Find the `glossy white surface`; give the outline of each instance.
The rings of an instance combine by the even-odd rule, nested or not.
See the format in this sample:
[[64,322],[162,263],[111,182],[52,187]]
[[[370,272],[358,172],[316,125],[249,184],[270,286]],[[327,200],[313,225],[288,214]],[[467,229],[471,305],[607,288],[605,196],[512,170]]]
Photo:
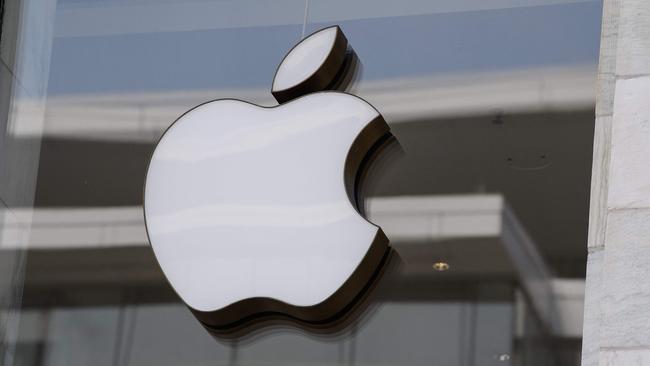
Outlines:
[[159,263],[173,287],[189,306],[202,311],[216,310],[242,299],[257,297],[271,297],[294,305],[305,306],[318,304],[334,293],[348,278],[363,258],[378,229],[359,215],[349,201],[344,184],[344,166],[349,148],[362,129],[379,113],[359,97],[337,92],[323,92],[311,94],[275,108],[264,108],[236,100],[221,100],[205,104],[185,114],[164,134],[153,155],[148,172],[145,191],[145,215],[149,237]]
[[273,83],[272,91],[286,90],[302,82],[310,76],[323,64],[332,48],[335,40],[338,29],[335,27],[330,27],[316,33],[305,39],[293,48],[286,56],[278,68]]

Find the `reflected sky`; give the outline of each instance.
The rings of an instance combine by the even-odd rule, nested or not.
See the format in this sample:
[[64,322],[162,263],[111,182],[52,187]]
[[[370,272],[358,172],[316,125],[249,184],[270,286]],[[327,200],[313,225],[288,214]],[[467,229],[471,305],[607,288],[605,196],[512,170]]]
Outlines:
[[[441,74],[488,71],[560,65],[593,64],[597,63],[602,5],[600,1],[470,11],[338,21],[318,21],[318,17],[306,27],[308,33],[330,24],[339,23],[364,64],[363,80],[417,76],[423,74]],[[90,35],[73,37],[61,31],[54,42],[49,87],[49,95],[259,87],[270,88],[275,70],[286,51],[293,46],[302,34],[302,24],[233,27],[229,22],[220,29],[217,16],[213,29],[92,35],[92,27],[80,12],[78,17],[57,14],[58,30],[62,20],[67,27],[79,29],[88,28]],[[265,7],[239,9],[239,18],[267,11]],[[293,13],[282,17],[299,18],[305,9],[292,9]],[[191,24],[193,20],[185,13],[182,22]],[[271,10],[267,17],[281,16]],[[283,1],[285,7],[294,3]]]

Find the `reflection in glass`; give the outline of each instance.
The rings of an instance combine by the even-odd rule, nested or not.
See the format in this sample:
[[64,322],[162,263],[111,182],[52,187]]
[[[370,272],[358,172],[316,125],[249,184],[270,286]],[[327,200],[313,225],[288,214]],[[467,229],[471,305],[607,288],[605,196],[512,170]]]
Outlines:
[[[0,109],[2,118],[0,192],[3,203],[0,252],[0,356],[5,365],[106,365],[395,364],[496,365],[577,364],[581,330],[567,319],[582,318],[553,299],[559,288],[578,294],[584,271],[595,79],[601,8],[600,1],[531,0],[527,1],[367,1],[277,0],[273,4],[257,1],[178,1],[6,0],[1,44]],[[402,158],[379,166],[371,186],[367,214],[384,229],[403,261],[401,269],[385,278],[360,320],[335,336],[313,335],[294,328],[275,328],[238,341],[215,341],[194,319],[167,284],[147,244],[142,215],[142,189],[149,156],[162,133],[180,114],[205,101],[232,97],[267,106],[275,105],[268,86],[284,53],[302,37],[329,24],[340,24],[364,66],[352,90],[381,111],[406,153]],[[436,271],[431,267],[440,260],[450,265],[448,271]]]

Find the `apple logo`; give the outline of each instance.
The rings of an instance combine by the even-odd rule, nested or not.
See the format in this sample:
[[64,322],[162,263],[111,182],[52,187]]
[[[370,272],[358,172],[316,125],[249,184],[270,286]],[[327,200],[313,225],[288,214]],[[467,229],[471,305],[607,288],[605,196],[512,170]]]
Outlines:
[[360,214],[358,203],[358,181],[367,161],[375,155],[377,146],[390,134],[388,126],[378,111],[359,97],[333,89],[340,80],[352,53],[340,28],[336,26],[318,31],[297,44],[284,58],[274,77],[272,93],[281,104],[274,107],[263,107],[233,99],[214,100],[198,106],[182,115],[165,131],[152,154],[145,181],[144,210],[147,233],[156,258],[170,284],[202,324],[209,329],[223,332],[254,320],[280,316],[307,324],[325,324],[345,313],[376,276],[389,252],[388,241],[381,229],[368,221]]

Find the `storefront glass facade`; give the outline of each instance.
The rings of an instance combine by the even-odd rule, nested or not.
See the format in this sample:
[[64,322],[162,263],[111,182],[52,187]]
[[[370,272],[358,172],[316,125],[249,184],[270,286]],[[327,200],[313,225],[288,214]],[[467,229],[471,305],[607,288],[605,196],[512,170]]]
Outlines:
[[[0,220],[0,358],[6,366],[154,365],[576,365],[580,356],[580,315],[562,305],[579,296],[585,269],[596,69],[600,34],[601,2],[588,0],[391,1],[287,0],[270,1],[31,0],[3,1],[2,29],[0,195],[3,205]],[[269,91],[276,68],[289,48],[310,33],[335,23],[341,26],[362,65],[350,91],[372,103],[385,117],[399,143],[374,166],[367,188],[367,215],[383,227],[398,257],[370,296],[369,305],[351,324],[334,333],[323,334],[283,325],[235,339],[215,339],[202,328],[165,281],[147,241],[142,214],[142,189],[148,160],[158,138],[175,119],[193,106],[218,98],[236,98],[267,106],[276,104]],[[433,264],[442,262],[450,266],[441,272]]]

